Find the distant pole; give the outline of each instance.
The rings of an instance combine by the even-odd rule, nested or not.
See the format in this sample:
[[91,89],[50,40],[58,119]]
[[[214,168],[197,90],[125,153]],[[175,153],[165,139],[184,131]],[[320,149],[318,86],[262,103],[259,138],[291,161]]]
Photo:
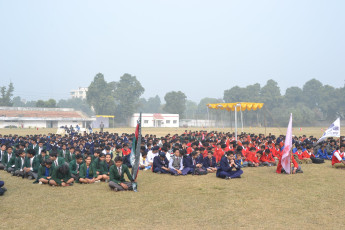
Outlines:
[[243,127],[243,116],[241,104],[240,103],[241,117],[242,130],[242,134],[244,132]]
[[208,119],[208,123],[207,128],[208,126],[208,131],[209,133],[210,121],[209,112],[209,108],[207,105],[207,111]]
[[237,142],[237,104],[235,107],[235,139]]

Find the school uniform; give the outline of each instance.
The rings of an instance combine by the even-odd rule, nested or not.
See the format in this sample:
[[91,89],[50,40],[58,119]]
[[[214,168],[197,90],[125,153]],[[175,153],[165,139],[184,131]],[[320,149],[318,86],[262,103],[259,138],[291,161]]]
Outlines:
[[65,163],[65,161],[63,157],[57,157],[55,161],[53,161],[52,166],[53,167],[57,167]]
[[344,159],[345,153],[345,152],[340,152],[340,150],[336,150],[338,151],[335,151],[332,157],[332,167],[339,168],[345,168],[345,166],[342,162],[343,157]]
[[59,153],[59,157],[60,157],[64,158],[65,162],[70,163],[68,162],[72,161],[72,156],[69,151],[70,150],[60,150]]
[[14,153],[10,154],[12,155],[7,154],[7,156],[8,160],[6,165],[5,170],[10,173],[13,172],[14,172],[15,168],[15,160],[16,158]]
[[71,176],[77,183],[79,180],[79,174],[80,168],[83,163],[83,162],[80,164],[78,164],[76,160],[72,160],[69,164],[69,167],[71,172]]
[[52,167],[48,168],[46,166],[40,165],[38,169],[38,173],[37,180],[41,179],[42,178],[47,179],[47,177],[51,177],[52,175],[52,171],[53,171]]
[[184,167],[182,172],[186,174],[190,174],[189,173],[193,174],[195,170],[196,166],[197,162],[196,164],[196,159],[193,159],[191,155],[190,155],[183,157],[183,165]]
[[213,155],[211,159],[206,156],[203,160],[203,167],[207,169],[209,168],[213,168],[217,167],[216,159]]
[[24,167],[29,168],[30,168],[30,171],[28,172],[24,172],[24,177],[28,177],[30,176],[35,179],[37,179],[38,174],[38,168],[40,164],[38,158],[35,156],[31,158],[25,157]]
[[79,178],[83,178],[83,179],[87,178],[88,179],[92,179],[97,177],[96,170],[93,163],[90,164],[88,169],[86,163],[85,163],[80,166],[79,174]]
[[6,151],[4,151],[0,150],[0,170],[4,170],[5,168],[5,163],[4,165],[5,158],[4,160],[6,153]]
[[108,175],[109,175],[109,171],[111,166],[115,164],[116,163],[112,160],[110,160],[109,163],[105,161],[105,170],[107,170],[102,173]]
[[170,173],[170,172],[164,169],[161,168],[164,167],[168,168],[169,166],[169,162],[165,156],[163,160],[161,160],[160,156],[156,156],[153,161],[153,172],[158,173],[158,172],[163,173],[165,174]]
[[[110,179],[109,186],[111,189],[117,189],[118,191],[122,191],[124,190],[122,186],[119,184],[123,183],[127,185],[128,186],[128,190],[133,190],[132,183],[134,180],[127,166],[123,164],[122,164],[120,168],[119,169],[116,165],[112,165],[109,170],[109,175]],[[124,178],[124,176],[125,172],[130,182],[126,182]]]
[[220,167],[218,168],[216,173],[216,177],[223,178],[228,178],[226,177],[233,178],[240,178],[243,173],[243,171],[241,170],[239,165],[235,163],[235,166],[231,166],[230,168],[230,162],[228,158],[224,156],[221,160],[220,163]]
[[62,166],[60,165],[59,167],[55,167],[53,170],[51,177],[51,180],[53,180],[59,185],[61,185],[63,181],[64,183],[65,181],[65,183],[72,178],[71,175],[71,171],[69,170],[65,173],[61,173],[59,170],[59,168]]
[[171,174],[175,175],[179,175],[177,171],[175,170],[179,170],[182,171],[182,175],[185,175],[186,175],[186,173],[184,174],[183,169],[184,168],[183,165],[183,157],[178,157],[174,155],[170,158],[169,163],[169,167]]
[[21,157],[17,157],[15,161],[15,171],[14,175],[17,176],[24,176],[24,172],[23,170],[25,163],[25,157],[23,158]]
[[106,170],[105,161],[101,161],[98,157],[96,160],[95,158],[94,164],[96,171],[99,172],[99,175],[103,175]]

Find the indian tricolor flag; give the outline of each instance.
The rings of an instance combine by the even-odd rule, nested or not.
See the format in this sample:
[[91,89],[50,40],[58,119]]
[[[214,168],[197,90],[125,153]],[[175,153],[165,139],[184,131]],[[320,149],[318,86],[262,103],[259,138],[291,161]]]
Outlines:
[[284,148],[282,153],[281,164],[286,173],[289,174],[291,173],[291,158],[292,140],[292,113],[290,116],[289,126],[288,124],[287,132],[285,140]]

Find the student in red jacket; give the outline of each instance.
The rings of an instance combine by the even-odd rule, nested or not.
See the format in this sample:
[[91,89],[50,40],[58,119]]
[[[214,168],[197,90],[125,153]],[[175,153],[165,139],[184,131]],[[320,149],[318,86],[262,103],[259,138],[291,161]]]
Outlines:
[[260,163],[256,156],[256,149],[255,147],[251,147],[249,154],[248,152],[245,160],[247,163],[248,161],[248,166],[251,167],[257,167],[261,164]]
[[345,161],[343,159],[345,155],[345,146],[343,145],[341,145],[339,150],[337,150],[333,153],[332,160],[332,167],[337,168],[345,168]]
[[[294,158],[295,157],[291,157],[291,164],[293,165],[292,174],[300,173],[304,173],[303,172],[301,168],[298,164]],[[276,173],[280,174],[281,173],[286,173],[286,172],[282,167],[281,162],[281,158],[282,158],[280,155],[278,164],[277,168]]]

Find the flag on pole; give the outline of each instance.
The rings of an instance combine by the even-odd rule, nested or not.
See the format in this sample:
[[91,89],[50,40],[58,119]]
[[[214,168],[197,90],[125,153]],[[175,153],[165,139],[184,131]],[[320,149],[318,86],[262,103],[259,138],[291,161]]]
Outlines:
[[[135,137],[133,138],[131,154],[130,155],[130,160],[132,167],[132,177],[135,181],[136,180],[139,170],[140,153],[141,141],[142,136],[141,133],[141,112],[138,120],[135,132]],[[136,193],[137,189],[137,183],[135,182],[133,182],[133,189]]]
[[281,160],[281,164],[286,173],[289,174],[291,173],[291,158],[292,140],[292,114],[291,114],[286,136],[285,141],[284,147]]
[[340,137],[340,118],[337,118],[324,133],[322,137],[319,139],[317,143],[318,143],[328,138],[329,137]]

